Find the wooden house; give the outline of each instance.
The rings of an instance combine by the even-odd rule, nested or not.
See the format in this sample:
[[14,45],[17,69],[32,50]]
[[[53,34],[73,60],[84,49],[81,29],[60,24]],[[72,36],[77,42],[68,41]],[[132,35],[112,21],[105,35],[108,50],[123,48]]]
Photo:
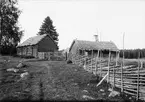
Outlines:
[[57,47],[56,43],[54,41],[49,35],[45,34],[43,35],[38,35],[30,38],[25,41],[17,46],[17,54],[19,55],[30,56],[34,56],[35,58],[39,58],[40,53],[43,52],[52,52],[57,51],[58,48]]
[[78,40],[74,40],[71,45],[69,51],[69,58],[67,59],[71,60],[72,58],[72,56],[84,56],[93,57],[102,56],[102,58],[108,58],[110,52],[110,57],[114,58],[114,57],[118,58],[119,56],[119,50],[115,44],[111,41],[100,41],[99,42],[98,37],[96,34],[95,37],[96,41],[88,41]]

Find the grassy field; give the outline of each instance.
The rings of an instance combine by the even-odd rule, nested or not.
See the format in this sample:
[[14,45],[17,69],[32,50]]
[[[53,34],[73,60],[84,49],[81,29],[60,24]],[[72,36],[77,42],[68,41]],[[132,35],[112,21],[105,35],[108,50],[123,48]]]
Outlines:
[[[111,88],[110,84],[106,83],[108,82],[103,82],[100,86],[96,87],[97,84],[100,80],[100,78],[92,74],[87,72],[81,67],[72,64],[68,64],[64,61],[40,61],[33,59],[33,60],[17,58],[18,57],[0,56],[0,100],[83,100],[81,101],[88,100],[99,100],[116,101],[120,101],[128,100],[130,97],[133,102],[134,99],[130,96],[123,94],[113,97],[107,97],[110,93],[109,88]],[[14,68],[19,69],[15,67],[20,63],[18,62],[22,60],[24,60],[24,67],[20,68],[18,72],[7,71],[6,69],[10,68]],[[20,75],[25,72],[26,72],[30,73],[26,76],[22,78],[21,79]],[[121,91],[118,89],[114,89],[119,91]]]

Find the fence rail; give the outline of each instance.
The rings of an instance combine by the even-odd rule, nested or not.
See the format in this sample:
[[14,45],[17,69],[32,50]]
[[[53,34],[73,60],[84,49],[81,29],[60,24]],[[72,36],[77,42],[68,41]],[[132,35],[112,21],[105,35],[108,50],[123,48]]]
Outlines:
[[138,99],[145,100],[145,68],[143,68],[142,62],[138,62],[138,65],[133,65],[123,66],[122,64],[117,66],[116,66],[114,61],[105,59],[104,60],[97,57],[93,57],[81,56],[71,55],[73,63],[79,65],[79,66],[83,66],[85,70],[92,73],[96,75],[97,74],[102,77],[104,77],[108,72],[108,77],[106,78],[107,82],[108,82],[115,87],[116,87],[120,88],[122,92],[135,96],[138,101]]

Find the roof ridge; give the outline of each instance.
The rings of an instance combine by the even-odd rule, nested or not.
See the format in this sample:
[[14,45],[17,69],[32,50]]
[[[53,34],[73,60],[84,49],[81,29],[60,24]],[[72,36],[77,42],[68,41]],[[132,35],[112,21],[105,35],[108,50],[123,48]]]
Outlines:
[[[77,42],[77,46],[81,49],[106,49],[114,51],[118,51],[119,50],[113,41],[97,41],[99,42],[94,41],[80,40],[76,39],[72,42],[76,41],[74,42]],[[73,44],[74,43],[72,43],[71,48]]]

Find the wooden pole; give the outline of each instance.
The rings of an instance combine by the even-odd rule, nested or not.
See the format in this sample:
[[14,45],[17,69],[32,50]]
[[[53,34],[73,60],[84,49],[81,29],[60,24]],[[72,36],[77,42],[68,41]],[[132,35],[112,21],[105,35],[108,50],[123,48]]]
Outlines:
[[121,64],[121,92],[123,92],[123,64]]
[[115,68],[113,66],[113,87],[115,87]]
[[108,78],[107,82],[109,82],[110,78],[109,80],[110,76],[110,59],[111,51],[109,49],[109,53],[108,62]]
[[123,59],[121,69],[121,92],[123,92],[123,73],[124,61],[124,33],[123,35]]
[[98,51],[95,64],[95,73],[97,73],[97,67],[98,69],[97,65],[98,63],[99,53],[100,51],[98,49]]
[[102,68],[101,64],[102,60],[101,62],[102,58],[102,52],[100,50],[100,75],[102,78]]
[[85,57],[84,67],[85,71],[86,69],[87,57]]
[[137,83],[137,101],[139,98],[139,83],[140,71],[140,67],[139,69],[140,65],[139,67],[140,61],[139,57],[140,59],[140,53],[139,51],[138,60],[138,70]]
[[116,66],[118,66],[118,52],[116,50]]
[[93,72],[93,51],[92,49],[92,53],[91,64],[91,72]]

